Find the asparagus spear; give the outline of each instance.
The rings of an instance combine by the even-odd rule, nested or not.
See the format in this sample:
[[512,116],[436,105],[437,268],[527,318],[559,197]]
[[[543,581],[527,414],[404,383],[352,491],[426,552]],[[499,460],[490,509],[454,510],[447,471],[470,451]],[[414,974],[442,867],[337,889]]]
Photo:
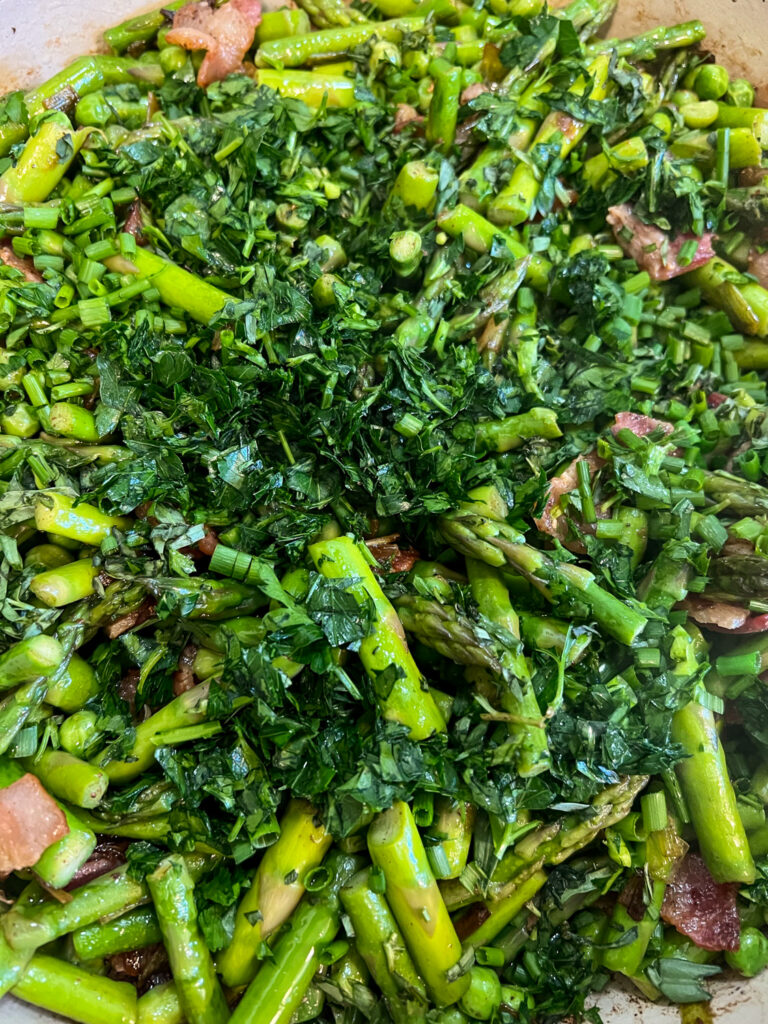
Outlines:
[[[541,718],[541,713],[528,666],[522,654],[505,651],[501,659],[502,667],[515,678],[515,686],[508,684],[502,688],[501,703],[504,710],[516,719],[510,722],[510,734],[516,742],[517,770],[522,777],[530,777],[548,769],[550,762],[547,737]],[[473,559],[467,559],[467,568],[472,594],[482,615],[509,631],[510,635],[519,640],[520,634],[519,620],[510,600],[508,592],[497,570]]]
[[413,739],[422,739],[445,730],[445,723],[423,681],[421,674],[408,649],[398,616],[383,592],[358,546],[348,536],[311,544],[309,552],[319,572],[328,578],[350,580],[346,591],[352,594],[361,606],[372,600],[375,617],[371,634],[360,642],[359,655],[375,686],[394,667],[399,675],[388,689],[378,693],[384,716],[407,726]]
[[706,33],[703,25],[698,19],[671,26],[659,26],[633,37],[622,39],[598,39],[585,46],[585,55],[589,57],[609,51],[615,51],[617,56],[635,60],[645,60],[654,59],[659,51],[663,51],[692,46],[703,39]]
[[145,43],[154,38],[157,34],[168,22],[165,12],[177,10],[184,5],[185,0],[170,0],[164,7],[141,14],[126,20],[104,32],[104,41],[113,53],[122,53],[137,43]]
[[341,0],[301,0],[300,6],[310,17],[313,23],[320,29],[348,26],[354,23],[362,23],[366,21],[365,16],[359,11],[346,4]]
[[49,677],[57,671],[64,659],[65,653],[60,643],[54,638],[41,633],[25,640],[18,641],[0,656],[0,690],[11,688],[23,682],[27,682],[42,677]]
[[289,1024],[294,1012],[300,1004],[320,964],[319,954],[332,941],[339,928],[338,891],[354,870],[355,860],[337,853],[330,861],[328,866],[333,873],[332,881],[313,903],[306,895],[291,917],[290,927],[276,943],[272,957],[263,963],[231,1017],[230,1024]]
[[227,986],[234,987],[249,983],[257,972],[260,946],[287,920],[298,904],[304,892],[304,879],[307,873],[320,865],[332,842],[332,838],[317,818],[314,808],[304,800],[292,800],[281,820],[279,838],[264,854],[249,888],[238,907],[232,941],[218,958],[218,968]]
[[471,843],[475,818],[475,809],[470,803],[453,801],[445,797],[439,797],[435,804],[435,816],[428,833],[430,841],[427,851],[431,866],[436,879],[458,878],[466,866]]
[[59,114],[53,119],[45,121],[26,144],[15,166],[8,168],[0,177],[0,199],[16,203],[32,203],[45,201],[63,177],[88,136],[90,129],[74,130],[65,115]]
[[156,985],[139,998],[137,1008],[137,1024],[184,1024],[184,1016],[174,981],[163,984]]
[[430,868],[424,847],[409,806],[400,800],[389,810],[381,814],[375,819],[368,832],[368,847],[373,863],[382,870],[386,879],[387,900],[402,931],[407,946],[435,1003],[440,1006],[447,1006],[457,1002],[468,988],[469,980],[466,975],[455,976],[455,970],[461,955],[460,943]]
[[72,935],[72,943],[75,954],[80,961],[96,960],[119,953],[143,948],[162,941],[162,935],[154,908],[142,906],[110,921],[93,923],[77,930]]
[[382,991],[387,1008],[395,1024],[415,1024],[426,1019],[427,996],[425,987],[404,944],[403,938],[384,896],[371,888],[370,869],[365,869],[353,876],[340,892],[341,900],[353,926],[355,946],[365,961],[375,982]]
[[137,994],[133,985],[92,974],[79,967],[50,956],[39,954],[33,957],[13,990],[13,994],[20,999],[49,1012],[56,1013],[65,1008],[69,1018],[82,1024],[137,1024]]
[[70,754],[63,751],[48,749],[41,754],[26,760],[25,764],[29,771],[36,775],[51,794],[79,807],[88,808],[96,807],[100,803],[106,792],[109,780],[105,772]]
[[561,594],[587,606],[599,625],[615,639],[628,646],[638,639],[648,621],[641,612],[625,604],[599,586],[590,572],[572,564],[555,562],[549,556],[525,543],[524,536],[510,527],[501,519],[487,515],[489,500],[499,500],[499,495],[484,488],[470,493],[471,500],[456,512],[440,518],[440,529],[446,540],[459,551],[467,556],[499,568],[507,565],[528,579],[548,599],[554,601]]
[[198,927],[194,891],[194,883],[184,859],[176,854],[164,860],[147,878],[147,885],[150,891],[170,963],[180,1003],[188,1024],[224,1024],[229,1018],[229,1011],[212,960]]

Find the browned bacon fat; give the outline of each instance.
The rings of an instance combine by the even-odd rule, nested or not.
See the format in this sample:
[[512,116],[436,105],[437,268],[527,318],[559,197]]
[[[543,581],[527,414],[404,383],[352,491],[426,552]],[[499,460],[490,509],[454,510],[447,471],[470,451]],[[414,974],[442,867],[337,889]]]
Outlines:
[[13,871],[33,866],[49,846],[64,837],[69,831],[64,813],[34,775],[27,774],[0,791],[0,875],[5,875]]
[[696,853],[688,853],[684,859],[667,887],[661,913],[662,918],[702,948],[713,951],[734,951],[739,949],[740,939],[740,923],[736,900],[738,886],[731,883],[719,884],[714,881],[702,857]]
[[[630,257],[656,281],[665,281],[689,272],[709,261],[714,255],[712,244],[713,235],[708,233],[699,238],[690,234],[679,235],[672,240],[658,227],[644,223],[627,203],[609,208],[606,219],[613,229],[617,241],[626,255]],[[683,245],[693,239],[697,240],[697,248],[689,262],[683,265],[678,261]]]
[[255,31],[261,19],[261,0],[231,0],[215,11],[207,2],[188,3],[175,13],[172,27],[166,36],[168,44],[177,45],[189,50],[205,50],[206,54],[197,76],[198,84],[203,87],[225,78],[230,74],[241,70],[244,57],[253,44]]

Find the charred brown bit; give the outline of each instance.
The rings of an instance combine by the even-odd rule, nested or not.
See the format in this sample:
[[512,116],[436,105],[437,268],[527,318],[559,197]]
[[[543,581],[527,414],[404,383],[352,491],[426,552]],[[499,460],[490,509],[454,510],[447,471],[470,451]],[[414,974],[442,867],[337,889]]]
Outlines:
[[34,866],[48,847],[68,834],[69,830],[64,813],[53,798],[48,794],[36,777],[30,774],[26,774],[0,791],[0,875]]

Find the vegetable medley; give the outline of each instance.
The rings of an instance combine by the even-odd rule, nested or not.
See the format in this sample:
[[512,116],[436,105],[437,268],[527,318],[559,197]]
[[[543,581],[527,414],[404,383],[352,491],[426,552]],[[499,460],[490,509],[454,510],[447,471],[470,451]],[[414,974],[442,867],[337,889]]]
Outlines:
[[232,0],[219,6],[176,2],[105,32],[110,54],[82,58],[41,86],[0,103],[0,991],[85,1024],[457,1024],[600,1020],[591,995],[620,973],[649,1000],[703,1001],[709,976],[734,970],[749,978],[768,964],[768,197],[768,110],[755,105],[753,86],[713,61],[696,20],[622,40],[601,38],[613,0],[575,0],[553,12],[535,0],[302,0],[282,8]]

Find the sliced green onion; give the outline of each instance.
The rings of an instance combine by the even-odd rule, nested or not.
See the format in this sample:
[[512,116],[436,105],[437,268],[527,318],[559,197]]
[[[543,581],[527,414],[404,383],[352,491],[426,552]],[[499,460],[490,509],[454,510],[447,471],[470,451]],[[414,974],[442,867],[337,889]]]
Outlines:
[[660,790],[643,795],[641,802],[642,817],[644,826],[648,833],[662,830],[666,828],[668,819],[665,793]]

